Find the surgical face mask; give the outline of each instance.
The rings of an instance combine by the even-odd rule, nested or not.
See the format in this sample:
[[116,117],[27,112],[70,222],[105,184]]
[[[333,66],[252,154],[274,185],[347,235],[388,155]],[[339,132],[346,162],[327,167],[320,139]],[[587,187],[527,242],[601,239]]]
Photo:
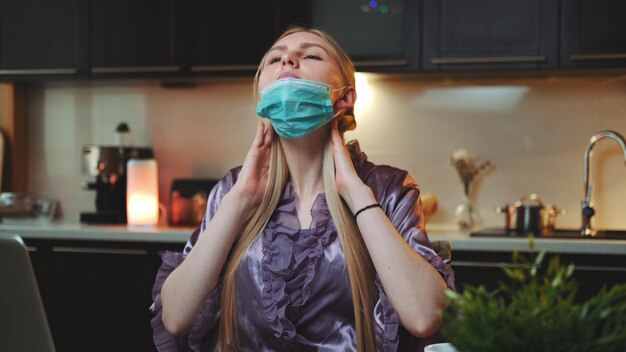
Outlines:
[[291,139],[304,137],[332,120],[334,116],[333,106],[330,97],[331,90],[329,85],[318,82],[293,78],[284,78],[276,81],[267,86],[260,94],[261,99],[257,106],[257,114],[262,117],[269,118],[275,130],[280,137]]

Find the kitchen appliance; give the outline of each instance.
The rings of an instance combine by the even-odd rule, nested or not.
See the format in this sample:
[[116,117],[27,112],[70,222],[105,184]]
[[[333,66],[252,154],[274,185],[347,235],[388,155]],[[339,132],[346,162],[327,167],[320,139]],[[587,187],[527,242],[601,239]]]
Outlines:
[[170,203],[169,224],[173,226],[197,226],[201,223],[206,211],[208,196],[213,187],[217,184],[218,180],[214,179],[175,179],[172,183],[170,197]]
[[127,223],[126,206],[127,184],[126,165],[129,159],[144,159],[153,158],[153,152],[150,147],[110,146],[85,145],[82,151],[82,168],[83,174],[96,178],[93,182],[86,183],[83,188],[87,190],[92,190],[96,192],[95,206],[96,212],[84,212],[79,215],[81,223],[98,224],[123,224]]
[[565,210],[559,209],[552,205],[545,205],[537,194],[531,194],[523,197],[511,205],[507,204],[496,209],[497,212],[505,214],[505,231],[511,235],[525,236],[531,234],[537,236],[548,235],[554,231],[557,216],[565,214]]

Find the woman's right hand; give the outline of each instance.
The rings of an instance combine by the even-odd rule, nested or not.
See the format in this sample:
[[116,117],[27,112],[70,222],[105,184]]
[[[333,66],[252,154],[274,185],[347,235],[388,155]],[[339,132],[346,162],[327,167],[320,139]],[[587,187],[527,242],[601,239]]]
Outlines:
[[253,142],[248,152],[237,180],[230,192],[235,194],[245,208],[251,210],[258,206],[261,202],[267,185],[270,160],[270,154],[274,131],[271,124],[266,125],[261,121],[259,121],[255,137]]

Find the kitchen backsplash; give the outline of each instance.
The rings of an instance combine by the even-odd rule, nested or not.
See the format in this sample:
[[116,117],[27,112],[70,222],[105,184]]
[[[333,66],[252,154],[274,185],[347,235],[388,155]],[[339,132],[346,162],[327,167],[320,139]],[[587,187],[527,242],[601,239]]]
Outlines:
[[[580,227],[580,202],[583,192],[583,153],[590,136],[603,129],[614,129],[626,136],[626,75],[594,75],[530,77],[510,76],[453,78],[367,75],[369,91],[359,90],[360,101],[357,111],[358,130],[347,134],[347,139],[357,138],[371,161],[407,169],[425,191],[439,198],[439,210],[428,222],[434,225],[455,225],[454,209],[462,200],[462,185],[450,161],[450,154],[460,146],[495,166],[476,183],[476,204],[486,226],[503,226],[505,220],[493,208],[516,200],[529,193],[538,193],[544,201],[567,210],[567,214],[557,219],[557,227]],[[255,130],[257,118],[253,109],[252,78],[202,80],[194,89],[166,89],[153,82],[113,82],[81,84],[52,83],[31,88],[29,92],[29,190],[49,192],[60,198],[63,221],[78,222],[79,212],[94,210],[94,193],[81,189],[81,184],[91,179],[81,174],[81,147],[86,144],[115,144],[114,129],[119,122],[126,121],[132,130],[133,145],[153,146],[159,166],[159,189],[162,203],[167,204],[173,178],[220,178],[231,168],[242,162]],[[626,228],[626,168],[617,144],[610,140],[603,140],[594,149],[592,172],[595,187],[593,200],[597,211],[594,225],[599,228]]]

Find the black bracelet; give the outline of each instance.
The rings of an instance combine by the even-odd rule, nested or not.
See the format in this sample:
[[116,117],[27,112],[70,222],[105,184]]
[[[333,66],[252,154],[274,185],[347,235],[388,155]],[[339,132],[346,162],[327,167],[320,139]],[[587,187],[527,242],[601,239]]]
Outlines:
[[357,216],[362,212],[369,209],[377,207],[382,209],[381,205],[377,203],[375,203],[366,206],[357,211],[354,215],[354,219],[356,220]]

